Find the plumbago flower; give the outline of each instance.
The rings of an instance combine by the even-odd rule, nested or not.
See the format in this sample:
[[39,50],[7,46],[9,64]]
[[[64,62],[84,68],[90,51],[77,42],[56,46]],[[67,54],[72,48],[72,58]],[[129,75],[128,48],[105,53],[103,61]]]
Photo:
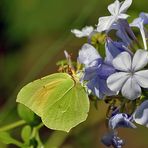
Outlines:
[[122,42],[113,41],[111,38],[107,38],[106,41],[105,48],[106,52],[106,56],[105,61],[110,64],[112,64],[113,59],[122,52],[127,51],[127,52],[131,52],[131,51],[127,49],[129,48],[126,48],[124,43]]
[[74,29],[70,31],[74,34],[75,34],[75,36],[79,38],[86,37],[90,37],[92,32],[94,31],[94,28],[91,26],[87,26],[83,28],[81,29],[83,30]]
[[115,93],[108,88],[106,82],[107,77],[115,72],[115,69],[110,65],[104,62],[102,58],[97,51],[92,45],[88,44],[84,44],[79,52],[78,61],[83,64],[85,65],[84,71],[84,75],[83,80],[84,80],[88,81],[87,85],[88,89],[90,89],[97,97],[102,98],[105,96],[109,96],[115,94]]
[[99,22],[97,26],[97,31],[99,32],[106,31],[107,35],[111,30],[116,30],[117,37],[127,46],[130,46],[132,42],[133,41],[137,41],[137,39],[134,34],[129,25],[126,19],[130,16],[126,14],[125,13],[131,4],[132,2],[132,0],[125,0],[125,1],[120,3],[118,0],[116,0],[114,3],[109,5],[108,8],[109,12],[113,15],[109,16],[101,17],[99,18]]
[[141,35],[143,40],[144,48],[147,49],[147,39],[145,38],[148,38],[148,33],[145,27],[143,26],[147,24],[148,24],[148,13],[140,13],[139,17],[134,20],[130,25],[130,26],[134,27],[138,27],[140,29]]
[[[82,82],[92,93],[91,97],[100,98],[108,104],[108,109],[106,115],[108,133],[103,136],[101,140],[103,144],[107,146],[111,146],[115,148],[120,148],[124,145],[124,141],[120,138],[118,136],[117,130],[120,128],[130,128],[134,129],[138,127],[136,127],[135,123],[148,127],[148,96],[146,92],[148,91],[148,57],[147,44],[148,32],[144,25],[148,24],[148,13],[140,13],[139,17],[129,24],[127,20],[129,16],[125,13],[132,3],[132,0],[126,0],[120,3],[119,0],[115,0],[115,2],[109,5],[108,9],[112,16],[107,16],[99,18],[99,20],[96,30],[91,27],[86,27],[82,29],[82,31],[75,29],[71,31],[78,37],[86,37],[89,39],[88,42],[83,45],[79,52],[78,59],[79,63],[81,63],[82,69],[79,70],[83,73]],[[139,45],[141,45],[137,37],[133,31],[133,27],[139,27],[141,35],[143,40],[144,48]],[[103,38],[102,44],[99,42],[99,38],[102,34]],[[97,42],[92,42],[93,38],[94,36]],[[103,50],[102,45],[104,45],[104,49]],[[145,101],[142,101],[144,97]],[[100,36],[97,36],[98,33]],[[102,57],[99,53],[101,53]]]
[[133,116],[134,120],[137,124],[144,125],[148,128],[148,100],[147,100],[143,102],[136,110]]
[[118,128],[121,127],[132,128],[136,128],[136,127],[133,123],[133,121],[132,116],[128,116],[127,114],[123,113],[119,113],[115,115],[109,119],[109,128],[112,129]]
[[120,3],[118,0],[116,0],[116,1],[108,6],[108,9],[111,14],[111,16],[100,17],[99,20],[99,22],[97,26],[97,31],[100,32],[104,31],[108,31],[112,26],[113,25],[120,19],[127,19],[128,17],[127,13],[126,15],[125,13],[130,6],[132,2],[132,0],[125,0],[125,1]]
[[110,131],[110,132],[106,134],[102,137],[101,142],[105,145],[109,147],[112,146],[115,148],[120,148],[124,145],[124,141],[119,137],[117,136],[117,132],[113,131]]
[[116,30],[116,34],[119,39],[123,41],[122,42],[127,46],[130,46],[131,45],[133,41],[137,41],[137,39],[132,30],[130,26],[127,21],[128,20],[119,19],[121,20],[117,20],[119,21],[115,24],[114,25],[110,30]]
[[124,145],[124,141],[119,137],[116,135],[118,134],[116,130],[115,129],[123,127],[126,128],[136,128],[135,124],[133,123],[134,119],[133,121],[133,116],[128,115],[124,113],[119,113],[118,111],[118,113],[114,115],[109,119],[108,126],[110,130],[108,133],[103,136],[101,140],[104,145],[109,146],[113,146],[115,148],[120,148]]
[[131,100],[133,100],[141,96],[141,87],[144,88],[148,88],[148,70],[142,70],[148,63],[148,52],[146,51],[141,50],[137,50],[133,57],[127,52],[123,52],[116,57],[113,61],[113,65],[116,70],[118,70],[119,71],[115,73],[108,77],[107,82],[108,87],[113,91],[119,92],[121,90],[123,96]]

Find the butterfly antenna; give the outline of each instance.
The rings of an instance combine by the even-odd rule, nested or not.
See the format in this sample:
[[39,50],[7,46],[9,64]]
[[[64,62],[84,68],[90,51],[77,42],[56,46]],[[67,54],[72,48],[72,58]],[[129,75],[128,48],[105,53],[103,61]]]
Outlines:
[[75,70],[73,65],[72,62],[70,54],[67,54],[69,53],[65,50],[64,49],[64,53],[67,60],[68,66],[68,73],[73,75],[74,73],[75,75]]

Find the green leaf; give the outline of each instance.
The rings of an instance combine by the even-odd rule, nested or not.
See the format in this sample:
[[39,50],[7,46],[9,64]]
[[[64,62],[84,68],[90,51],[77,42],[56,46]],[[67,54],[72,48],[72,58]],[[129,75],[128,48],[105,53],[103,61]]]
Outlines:
[[20,147],[22,146],[22,143],[21,143],[15,139],[11,137],[11,135],[7,132],[0,132],[0,141],[6,144],[14,144]]
[[28,142],[30,140],[31,134],[31,127],[27,125],[28,126],[26,126],[22,129],[21,136],[24,142]]
[[40,116],[43,122],[47,127],[51,129],[64,131],[69,132],[71,128],[86,120],[88,114],[89,108],[89,100],[87,94],[81,84],[75,80],[69,75],[65,73],[57,73],[55,74],[49,75],[43,78],[42,78],[30,83],[22,88],[17,97],[17,102],[22,103],[33,111],[39,116]]

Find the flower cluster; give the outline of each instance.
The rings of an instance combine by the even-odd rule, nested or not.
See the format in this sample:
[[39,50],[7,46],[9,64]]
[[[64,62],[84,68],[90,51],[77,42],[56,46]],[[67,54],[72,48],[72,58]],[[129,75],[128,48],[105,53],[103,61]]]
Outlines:
[[[76,37],[86,37],[88,42],[83,45],[79,52],[78,58],[78,62],[83,65],[82,71],[83,75],[81,79],[82,83],[84,83],[89,91],[90,95],[95,96],[100,99],[108,103],[110,110],[107,117],[108,123],[109,132],[102,138],[102,142],[107,146],[112,146],[115,148],[121,148],[125,142],[117,136],[117,128],[125,127],[128,128],[136,128],[135,123],[139,124],[144,125],[148,127],[148,65],[148,55],[147,46],[148,32],[145,25],[148,24],[148,13],[140,13],[139,17],[134,20],[129,24],[127,20],[129,16],[125,13],[132,3],[132,0],[126,0],[120,3],[119,0],[115,0],[115,2],[109,5],[108,10],[111,15],[99,18],[97,27],[87,26],[81,30],[76,29],[72,30]],[[139,36],[136,36],[133,30],[136,26],[139,30]],[[141,43],[139,38],[142,38],[143,43]]]

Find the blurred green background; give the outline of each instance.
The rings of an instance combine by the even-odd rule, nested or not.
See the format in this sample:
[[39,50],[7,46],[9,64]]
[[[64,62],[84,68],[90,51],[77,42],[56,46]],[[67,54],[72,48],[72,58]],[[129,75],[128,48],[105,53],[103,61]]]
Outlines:
[[[87,25],[96,25],[100,16],[108,15],[107,6],[108,4],[113,2],[113,0],[80,0],[37,0],[0,0],[0,77],[0,125],[4,125],[18,120],[18,116],[16,110],[16,101],[15,103],[16,96],[21,87],[27,83],[33,80],[58,71],[57,70],[56,62],[64,58],[63,50],[66,50],[72,54],[75,60],[78,50],[86,40],[75,38],[73,34],[69,31],[74,28],[81,28]],[[90,113],[87,121],[74,129],[72,131],[66,138],[61,148],[105,148],[100,142],[101,136],[106,132],[105,125],[105,110],[106,112],[105,104],[99,102],[97,111],[92,105]],[[126,139],[126,143],[125,148],[148,148],[148,129],[140,127],[137,130],[125,129],[120,131],[120,136]],[[137,16],[142,11],[147,12],[148,2],[147,0],[133,0],[133,4],[128,13],[132,15],[131,19]],[[48,139],[53,131],[43,129],[41,137]],[[0,144],[0,148],[8,147],[2,144]],[[19,137],[17,129],[14,134]],[[11,144],[9,147],[14,147]]]

